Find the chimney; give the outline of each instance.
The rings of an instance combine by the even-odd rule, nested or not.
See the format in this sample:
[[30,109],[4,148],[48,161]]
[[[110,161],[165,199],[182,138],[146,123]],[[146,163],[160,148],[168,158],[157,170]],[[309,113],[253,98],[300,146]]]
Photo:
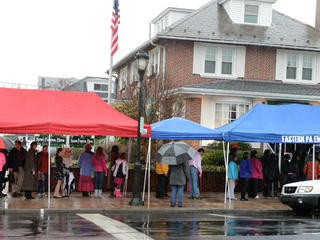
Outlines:
[[316,13],[315,28],[319,30],[320,30],[320,0],[317,0]]

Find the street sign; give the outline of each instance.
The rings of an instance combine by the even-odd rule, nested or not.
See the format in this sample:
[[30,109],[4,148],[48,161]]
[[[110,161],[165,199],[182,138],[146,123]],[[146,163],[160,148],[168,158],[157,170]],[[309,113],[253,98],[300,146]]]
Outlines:
[[71,136],[70,141],[70,146],[73,147],[77,147],[81,148],[85,145],[84,144],[88,143],[92,145],[94,145],[94,139],[90,136]]
[[[62,135],[51,135],[51,146],[56,147],[61,146],[66,144],[66,137]],[[49,141],[49,135],[42,135],[42,134],[36,137],[35,136],[35,140],[38,144],[43,145],[43,144],[48,145]]]

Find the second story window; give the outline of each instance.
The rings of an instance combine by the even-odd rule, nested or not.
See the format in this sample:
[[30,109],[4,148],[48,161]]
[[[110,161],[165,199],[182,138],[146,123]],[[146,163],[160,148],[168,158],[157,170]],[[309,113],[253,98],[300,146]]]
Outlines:
[[94,87],[94,91],[108,91],[108,85],[104,84],[96,84],[95,82]]
[[258,24],[256,23],[258,23],[259,7],[260,6],[247,4],[245,5],[244,18],[244,23]]
[[302,76],[302,80],[312,80],[312,75],[313,61],[313,57],[311,56],[303,56],[303,63]]
[[216,63],[216,48],[208,47],[206,48],[205,59],[205,73],[215,73]]
[[136,61],[132,62],[132,63],[130,67],[131,71],[130,69],[130,83],[132,83],[138,81],[139,81],[138,69],[137,68]]
[[297,77],[297,55],[293,54],[288,54],[287,57],[287,69],[286,78],[289,79],[296,79]]
[[223,49],[222,52],[222,65],[221,72],[222,74],[231,75],[232,73],[232,50],[230,49]]

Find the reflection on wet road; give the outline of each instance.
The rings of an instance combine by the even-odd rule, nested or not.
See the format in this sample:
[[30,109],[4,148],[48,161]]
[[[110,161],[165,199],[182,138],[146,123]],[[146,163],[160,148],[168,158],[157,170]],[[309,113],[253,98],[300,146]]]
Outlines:
[[117,218],[131,226],[155,239],[225,239],[228,237],[239,240],[242,235],[247,237],[254,236],[259,239],[258,236],[273,236],[273,239],[289,239],[284,237],[290,235],[313,235],[319,239],[320,227],[319,217],[310,217],[298,218],[294,216],[280,217],[282,216],[244,215],[235,215],[235,216],[215,214],[202,214],[189,213],[185,214],[149,214],[129,216],[125,216],[117,215]]
[[151,213],[138,211],[140,212],[109,214],[102,215],[100,214],[68,214],[64,213],[48,214],[31,214],[17,215],[19,214],[0,215],[1,222],[0,229],[0,238],[21,239],[25,238],[28,239],[36,238],[49,239],[76,239],[81,238],[86,239],[90,238],[95,239],[145,239],[149,238],[156,239],[217,239],[221,240],[228,239],[240,240],[245,239],[278,239],[283,240],[288,239],[292,240],[299,239],[320,239],[320,222],[318,216],[308,217],[284,216],[258,215],[253,215],[249,213],[244,215],[231,215],[207,213]]

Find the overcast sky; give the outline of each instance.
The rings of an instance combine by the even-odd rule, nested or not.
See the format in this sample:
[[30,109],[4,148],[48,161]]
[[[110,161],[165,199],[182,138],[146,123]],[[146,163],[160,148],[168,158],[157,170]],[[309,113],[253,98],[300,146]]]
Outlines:
[[[110,26],[113,0],[0,0],[0,82],[8,82],[36,85],[38,76],[65,77],[72,77],[81,78],[87,76],[93,76],[106,77],[105,72],[109,65],[110,34]],[[119,49],[115,56],[115,62],[149,38],[149,22],[167,7],[178,7],[196,9],[210,1],[208,0],[126,0],[120,0],[121,21],[119,31]],[[316,0],[278,0],[273,9],[277,10],[310,25],[314,26]]]

